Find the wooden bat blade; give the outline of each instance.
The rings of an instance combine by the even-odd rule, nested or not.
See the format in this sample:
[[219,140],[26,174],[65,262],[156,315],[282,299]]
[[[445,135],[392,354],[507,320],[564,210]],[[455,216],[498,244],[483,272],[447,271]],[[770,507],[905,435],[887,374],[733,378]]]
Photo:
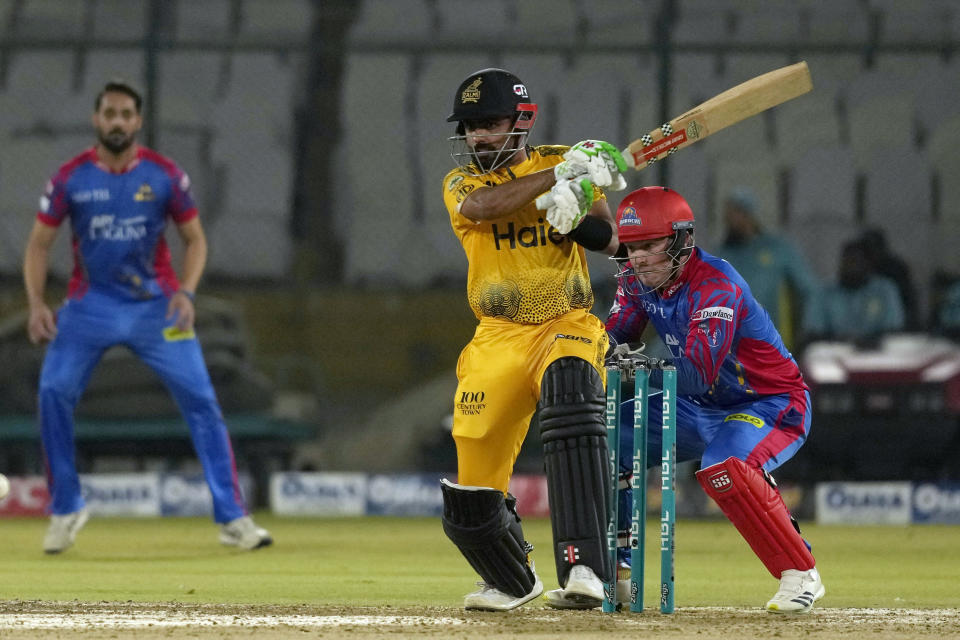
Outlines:
[[812,89],[812,81],[806,61],[801,62],[768,72],[737,85],[700,104],[631,143],[623,152],[624,159],[636,169],[640,170],[673,153],[729,126],[808,92]]

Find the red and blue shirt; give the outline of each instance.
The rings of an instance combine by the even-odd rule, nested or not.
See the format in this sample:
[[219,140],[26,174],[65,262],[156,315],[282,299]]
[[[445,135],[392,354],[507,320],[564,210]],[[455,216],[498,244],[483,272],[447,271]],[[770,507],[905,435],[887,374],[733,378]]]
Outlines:
[[189,178],[173,161],[150,149],[138,147],[135,159],[120,172],[113,171],[99,161],[95,147],[85,151],[62,166],[47,184],[37,217],[44,224],[58,226],[70,218],[74,264],[68,294],[72,299],[81,297],[91,288],[125,299],[148,299],[163,295],[168,296],[179,287],[164,234],[168,218],[179,224],[188,222],[198,214],[190,190]]
[[[609,335],[619,343],[637,341],[650,321],[669,350],[677,370],[677,393],[695,398],[703,406],[721,408],[737,406],[763,396],[804,392],[807,388],[796,361],[787,350],[769,315],[753,296],[747,283],[728,262],[695,248],[676,281],[662,292],[627,292],[621,282],[606,325]],[[656,370],[651,381],[659,384]]]

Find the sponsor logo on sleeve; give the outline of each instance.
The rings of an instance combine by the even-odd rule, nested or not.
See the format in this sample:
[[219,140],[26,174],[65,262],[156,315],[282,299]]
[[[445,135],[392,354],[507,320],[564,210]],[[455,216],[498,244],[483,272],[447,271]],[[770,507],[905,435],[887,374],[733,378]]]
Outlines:
[[691,322],[700,322],[715,318],[726,321],[733,321],[733,310],[728,307],[709,307],[698,310],[691,316]]

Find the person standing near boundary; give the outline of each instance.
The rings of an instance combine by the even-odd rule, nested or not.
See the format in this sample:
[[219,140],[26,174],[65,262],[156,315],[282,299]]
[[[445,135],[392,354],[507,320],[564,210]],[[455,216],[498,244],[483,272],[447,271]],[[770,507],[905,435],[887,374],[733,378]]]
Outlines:
[[453,229],[463,247],[468,260],[467,299],[479,322],[474,336],[459,356],[452,432],[458,456],[458,483],[442,480],[444,530],[482,579],[480,590],[464,596],[465,609],[510,611],[540,595],[544,588],[530,560],[514,498],[507,492],[514,463],[536,411],[544,448],[558,581],[569,598],[602,598],[604,581],[614,570],[605,554],[607,460],[603,358],[608,344],[602,322],[590,312],[593,300],[584,249],[612,254],[617,245],[614,221],[600,187],[625,188],[626,164],[615,147],[602,141],[584,141],[572,147],[526,145],[538,111],[521,80],[504,69],[487,68],[470,74],[456,90],[450,122],[457,122],[453,156],[459,165],[443,179],[443,195]]
[[[40,375],[38,409],[51,503],[51,520],[42,547],[51,555],[68,549],[89,517],[75,464],[74,410],[100,357],[113,345],[126,345],[156,372],[173,395],[187,423],[213,499],[214,520],[220,525],[220,543],[251,550],[272,544],[270,533],[254,524],[247,511],[237,475],[232,446],[194,328],[194,296],[206,262],[207,244],[190,191],[189,178],[171,160],[135,142],[142,123],[140,94],[125,81],[109,81],[96,98],[92,122],[98,137],[97,144],[64,164],[47,184],[25,251],[24,280],[29,305],[28,336],[34,344],[49,342]],[[72,231],[74,266],[65,303],[55,314],[44,300],[49,253],[61,224],[69,219]],[[164,235],[168,217],[174,222],[185,247],[181,280],[176,276]]]
[[[676,372],[676,462],[699,459],[701,468],[696,474],[699,484],[732,523],[780,585],[777,593],[764,605],[772,613],[806,613],[826,593],[809,546],[784,503],[770,473],[794,456],[809,434],[812,414],[810,394],[797,364],[785,347],[766,310],[754,299],[746,282],[729,263],[705,252],[694,243],[694,215],[686,201],[670,188],[652,186],[633,191],[619,204],[617,215],[620,267],[617,295],[605,325],[614,351],[638,340],[650,322],[669,350]],[[663,420],[658,411],[648,412],[648,467],[659,466]],[[621,460],[630,460],[632,453],[632,411],[621,412]],[[651,390],[662,388],[662,368],[652,368],[649,379]],[[629,568],[629,552],[619,555],[618,568]],[[631,466],[621,464],[621,473],[629,479]],[[617,525],[621,531],[629,530],[628,518]],[[630,500],[629,489],[622,491],[621,500]]]

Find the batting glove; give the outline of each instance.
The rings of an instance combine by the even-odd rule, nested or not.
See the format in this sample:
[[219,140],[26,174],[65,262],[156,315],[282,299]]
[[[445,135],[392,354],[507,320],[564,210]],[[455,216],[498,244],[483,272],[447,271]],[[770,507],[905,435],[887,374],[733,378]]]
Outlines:
[[555,166],[554,172],[557,180],[573,179],[581,176],[585,176],[598,186],[605,187],[618,191],[627,187],[626,182],[621,173],[627,170],[627,164],[620,152],[616,147],[609,143],[597,140],[584,140],[571,147],[564,155],[564,161]]
[[566,234],[576,228],[590,210],[594,201],[594,192],[593,183],[587,178],[559,180],[550,191],[538,197],[535,205],[540,209],[547,209],[546,220],[562,234]]

